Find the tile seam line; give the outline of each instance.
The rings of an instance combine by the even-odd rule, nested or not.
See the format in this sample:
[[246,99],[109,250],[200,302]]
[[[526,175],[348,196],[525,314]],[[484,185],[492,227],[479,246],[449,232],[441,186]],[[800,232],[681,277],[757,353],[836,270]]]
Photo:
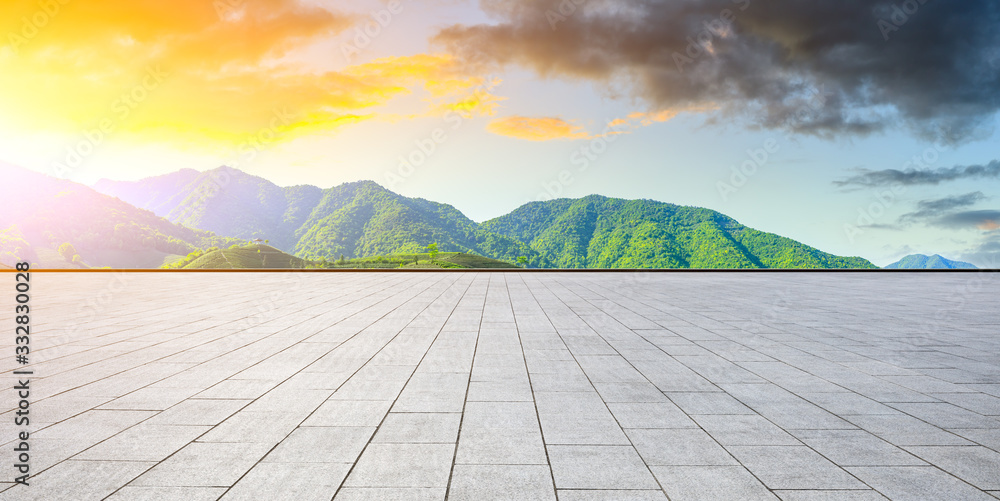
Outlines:
[[[647,472],[657,485],[659,489],[667,499],[669,501],[670,501],[670,497],[667,493],[663,485],[660,481],[652,471],[651,467],[642,456],[639,452],[632,440],[621,426],[621,425],[618,419],[611,410],[608,404],[600,394],[590,376],[579,362],[577,356],[565,343],[563,336],[559,333],[556,327],[556,334],[560,339],[563,343],[567,350],[573,358],[578,367],[587,379],[591,386],[593,390],[601,400],[602,404],[603,404],[605,409],[609,414],[618,426],[618,430],[624,435],[630,446],[635,453],[640,459],[645,467]],[[547,284],[541,283],[539,281],[539,285],[546,290],[557,300],[565,307],[569,308],[564,301],[555,294]],[[552,324],[551,318],[548,316],[548,312],[545,312],[543,307],[543,313],[545,313],[546,317],[555,329],[555,324]],[[583,319],[574,311],[572,314],[581,320],[589,326],[589,324]],[[532,291],[532,297],[534,297],[537,302],[537,298]],[[558,495],[558,486],[554,486]],[[546,444],[546,450],[548,454],[548,444]],[[601,335],[598,333],[599,337]],[[613,350],[615,348],[612,346]],[[616,348],[616,353],[618,353]],[[642,376],[645,378],[645,375]],[[551,468],[551,462],[550,465]]]
[[[155,462],[157,464],[155,464],[151,467],[145,470],[141,473],[124,484],[124,485],[120,486],[112,492],[102,499],[107,499],[116,494],[117,492],[126,487],[133,481],[137,478],[141,477],[144,474],[148,472],[160,464],[164,463],[166,461],[175,455],[181,450],[190,445],[193,443],[197,442],[198,438],[202,438],[201,437],[215,429],[215,427],[229,419],[234,415],[244,409],[272,391],[279,385],[282,383],[278,383],[275,387],[254,399],[250,399],[250,401],[245,405],[239,409],[238,409],[225,418],[224,420],[219,423],[215,425],[210,427],[206,432],[193,439],[185,445],[175,451],[162,460]],[[391,286],[386,286],[388,287],[385,287],[379,291],[374,292],[364,297],[369,297],[378,293],[379,292],[391,289]],[[143,422],[148,421],[146,420],[151,419],[156,416],[154,415],[139,423],[137,423],[133,426],[137,426]],[[273,447],[266,452],[261,458],[261,460],[269,453],[273,450]],[[249,469],[240,476],[240,480],[241,479],[246,475],[246,473],[250,471],[253,467]],[[285,330],[286,329],[283,329],[267,337],[272,337],[270,336],[276,335]],[[226,491],[222,494],[224,496],[229,490],[233,486],[229,486]],[[337,349],[340,345],[337,346],[330,351],[333,351]],[[288,378],[282,382],[286,381],[292,377],[294,377],[294,374]],[[261,461],[259,460],[253,465],[255,466]],[[71,457],[63,461],[66,461],[72,459],[72,455]],[[87,450],[86,448],[84,451],[81,451],[76,454],[78,454],[83,452]],[[109,438],[104,441],[111,439],[114,435],[111,437],[107,437]],[[303,323],[308,320],[302,320],[304,321],[299,323]],[[260,340],[253,342],[255,343],[260,341],[262,340]],[[405,281],[400,281],[405,283],[407,281],[403,280]],[[294,327],[294,325],[289,327],[288,328]],[[398,293],[402,295],[402,292]],[[296,373],[301,372],[301,370],[297,372]],[[95,446],[99,444],[95,444],[94,446]],[[277,445],[276,443],[275,448]],[[232,485],[235,485],[235,481],[234,484]],[[388,313],[385,314],[388,315]],[[287,434],[286,437],[287,439]],[[279,443],[280,445],[280,440]],[[75,453],[74,456],[76,455]]]
[[[398,401],[399,397],[406,388],[419,367],[447,324],[447,319],[438,331],[419,361],[414,367],[410,375],[394,399],[392,404],[377,426],[372,435],[359,453],[357,457],[352,463],[350,467],[331,497],[331,501],[335,500],[336,498],[344,488],[348,479],[374,439],[380,429]],[[366,366],[374,358],[406,328],[404,327],[369,359],[363,366]],[[438,295],[438,298],[446,294],[449,289],[460,280],[449,282],[447,287]],[[448,316],[448,320],[458,307],[465,292],[459,297]],[[422,313],[433,303],[429,303],[407,323],[407,326],[415,320]],[[478,275],[473,275],[472,279],[467,286],[466,291],[473,285]],[[443,277],[440,281],[445,281]],[[458,440],[456,436],[456,444]]]
[[[810,446],[797,437],[787,432],[789,431],[775,423],[770,419],[765,416],[761,415],[758,411],[754,410],[751,406],[736,396],[731,394],[727,391],[717,385],[717,384],[713,382],[711,383],[728,395],[745,405],[756,413],[760,417],[785,432],[792,436],[792,438],[800,442],[801,445],[808,448],[828,461],[839,469],[857,480],[862,484],[868,486],[872,490],[888,498],[888,496],[874,488],[866,482],[859,478],[851,472],[846,469],[849,467],[842,467],[833,461],[825,455],[816,450],[811,446]],[[964,483],[975,489],[979,490],[983,492],[987,492],[985,490],[973,485],[969,482],[962,479],[956,475],[943,469],[943,468],[936,464],[926,461],[900,446],[894,444],[871,432],[851,423],[851,424],[855,426],[860,430],[865,432],[872,436],[897,448],[918,459],[927,463],[927,466],[921,465],[916,467],[925,467],[930,466],[935,468],[945,474],[957,480],[962,483]],[[808,402],[813,405],[816,405],[802,397],[791,391],[787,389],[765,377],[753,372],[752,370],[745,368],[741,366],[740,367],[760,377],[769,383],[774,385],[779,388],[796,396],[804,401]],[[916,416],[911,415],[901,410],[893,408],[902,414],[907,415],[924,423],[928,425],[956,436],[957,437],[964,440],[968,440],[961,436],[949,431],[949,430],[939,427],[923,420]],[[751,471],[744,465],[740,462],[741,466],[742,466],[756,478],[758,476]],[[761,483],[773,493],[774,490],[783,490],[781,489],[772,489],[768,487],[761,480]],[[729,449],[723,444],[720,443],[718,444],[729,452]],[[836,386],[843,387],[838,384],[828,381]],[[925,393],[910,389],[918,393],[924,394]],[[601,334],[595,328],[596,333],[597,331],[599,336]],[[617,351],[618,350],[609,344],[610,346]],[[852,390],[849,392],[858,394]],[[887,403],[881,402],[883,405],[887,405]],[[567,287],[567,291],[572,292]],[[656,347],[662,351],[662,348]],[[678,360],[678,363],[684,363]],[[792,347],[797,350],[802,351],[796,348]],[[584,300],[589,302],[589,300],[584,299]],[[670,357],[676,360],[673,356]],[[628,363],[632,366],[631,362]],[[694,422],[698,425],[697,421]],[[712,436],[713,440],[716,439]],[[687,367],[686,363],[684,367]],[[699,429],[701,426],[699,423]],[[739,462],[738,458],[736,462]],[[759,477],[757,481],[760,481]],[[694,370],[692,369],[689,368],[689,370]],[[711,382],[706,378],[707,381]],[[608,300],[613,302],[613,300]],[[816,377],[820,377],[815,375],[814,375]],[[717,444],[719,442],[716,440]],[[974,443],[974,441],[969,441]],[[836,415],[834,416],[841,417]],[[621,356],[620,354],[619,352],[619,356]],[[684,412],[682,408],[682,412]],[[736,459],[734,455],[734,459]],[[593,326],[590,327],[593,328]],[[607,340],[604,341],[607,342]],[[826,380],[822,378],[821,379]],[[711,436],[711,434],[708,435]],[[834,413],[829,413],[832,414]]]
[[454,476],[454,471],[457,464],[457,455],[461,437],[461,432],[464,421],[465,413],[468,402],[468,395],[471,387],[472,379],[472,375],[475,369],[475,362],[478,352],[479,343],[482,333],[482,328],[485,318],[486,305],[488,304],[489,292],[489,284],[492,279],[492,275],[489,275],[486,286],[486,293],[483,297],[483,303],[480,316],[480,321],[477,330],[476,340],[473,351],[473,356],[469,368],[469,375],[459,423],[459,429],[457,434],[446,486],[444,500],[448,501],[451,495],[452,484]]

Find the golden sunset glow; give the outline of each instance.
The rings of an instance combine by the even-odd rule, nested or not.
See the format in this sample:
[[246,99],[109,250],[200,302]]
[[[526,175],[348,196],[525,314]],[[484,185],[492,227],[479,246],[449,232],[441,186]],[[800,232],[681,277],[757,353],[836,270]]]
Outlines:
[[[4,5],[3,28],[12,34],[0,54],[0,102],[8,127],[51,132],[102,129],[139,141],[175,141],[193,145],[215,143],[237,144],[261,133],[280,141],[311,133],[333,131],[350,124],[383,116],[399,116],[399,112],[379,109],[401,96],[420,95],[424,105],[404,111],[412,118],[458,108],[472,114],[491,114],[497,99],[488,93],[485,77],[472,73],[449,55],[421,54],[377,59],[336,69],[302,59],[301,54],[320,38],[335,35],[352,26],[357,16],[335,13],[289,0],[211,2],[188,0],[177,2],[73,2],[63,5],[54,0],[52,13],[38,14],[32,4]],[[46,19],[45,26],[36,27],[31,18]]]

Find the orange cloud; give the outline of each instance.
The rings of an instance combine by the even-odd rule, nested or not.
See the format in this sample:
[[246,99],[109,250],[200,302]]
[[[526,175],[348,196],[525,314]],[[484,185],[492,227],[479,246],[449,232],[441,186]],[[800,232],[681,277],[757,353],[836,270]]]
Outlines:
[[985,220],[979,224],[978,228],[985,231],[993,231],[1000,230],[1000,221],[996,220]]
[[628,115],[626,119],[617,119],[611,122],[609,126],[614,128],[629,127],[633,128],[644,127],[659,123],[670,121],[681,113],[688,112],[702,113],[716,110],[720,107],[714,104],[696,106],[680,107],[649,112],[635,112]]
[[420,93],[426,102],[412,116],[441,113],[447,107],[462,106],[481,116],[492,114],[497,98],[488,92],[494,85],[448,55],[418,55],[381,59],[336,70],[326,67],[328,60],[311,60],[308,49],[364,20],[299,0],[141,0],[52,2],[53,12],[44,12],[38,2],[5,2],[0,5],[0,33],[11,33],[0,50],[0,121],[18,129],[78,134],[107,124],[117,134],[159,141],[170,139],[192,144],[226,142],[234,146],[259,133],[277,136],[277,140],[330,130],[379,116],[380,108],[401,97]]
[[717,108],[713,105],[708,107],[688,107],[662,110],[651,112],[637,112],[631,113],[625,118],[620,118],[609,121],[602,131],[596,134],[590,134],[581,126],[573,124],[559,118],[534,118],[519,116],[513,116],[495,120],[487,128],[490,132],[511,137],[536,141],[545,141],[559,139],[589,139],[627,134],[636,129],[671,120],[681,113],[686,112],[701,112],[713,110]]
[[534,141],[546,141],[560,139],[587,139],[593,137],[580,126],[572,124],[562,119],[549,117],[537,118],[518,116],[511,116],[492,121],[487,127],[487,131],[500,135]]

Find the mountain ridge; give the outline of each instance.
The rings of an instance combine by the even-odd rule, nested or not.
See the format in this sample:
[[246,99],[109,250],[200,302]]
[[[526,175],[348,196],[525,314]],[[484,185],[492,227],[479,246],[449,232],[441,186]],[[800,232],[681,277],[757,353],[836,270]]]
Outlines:
[[55,266],[62,266],[68,263],[42,256],[58,256],[54,249],[68,242],[84,261],[93,266],[137,267],[120,265],[123,263],[137,263],[145,267],[157,267],[167,256],[181,256],[201,247],[232,244],[235,240],[205,231],[174,224],[148,210],[138,208],[124,201],[98,192],[87,186],[17,167],[0,164],[0,170],[5,182],[0,184],[0,199],[4,200],[5,208],[0,213],[0,257],[7,262],[18,259],[43,261]]
[[277,248],[305,259],[337,259],[341,254],[350,258],[418,252],[431,243],[437,243],[442,252],[464,252],[512,263],[523,257],[532,268],[876,268],[863,258],[834,256],[791,239],[746,227],[727,215],[704,208],[682,206],[648,199],[628,200],[598,195],[527,203],[505,215],[478,224],[449,204],[399,195],[372,181],[354,181],[326,189],[305,185],[282,188],[265,179],[227,166],[200,173],[188,169],[132,182],[100,181],[94,187],[183,226],[241,239],[267,239]]

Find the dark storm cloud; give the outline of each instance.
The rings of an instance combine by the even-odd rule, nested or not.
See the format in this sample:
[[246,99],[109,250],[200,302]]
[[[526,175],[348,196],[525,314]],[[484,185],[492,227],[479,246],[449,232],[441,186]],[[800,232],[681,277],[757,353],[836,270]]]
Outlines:
[[943,182],[967,179],[993,179],[1000,178],[1000,162],[993,161],[986,165],[958,166],[947,168],[916,170],[903,170],[890,169],[875,171],[867,171],[844,180],[834,182],[835,185],[843,187],[853,186],[862,187],[874,187],[900,185],[937,185]]
[[989,199],[981,192],[974,192],[963,195],[953,196],[938,199],[918,201],[917,206],[917,210],[913,212],[905,214],[899,218],[899,222],[903,224],[911,222],[925,221],[941,217],[947,215],[958,209],[962,209],[974,206],[978,202]]
[[1000,106],[1000,54],[1000,3],[993,0],[898,0],[894,2],[871,0],[807,1],[792,0],[481,0],[482,8],[497,21],[493,24],[447,26],[435,40],[470,60],[481,63],[525,66],[546,77],[585,79],[597,82],[611,94],[624,93],[655,109],[716,105],[724,112],[718,119],[746,116],[752,125],[826,137],[867,134],[903,124],[924,138],[943,141],[962,141],[989,133],[989,121]]

